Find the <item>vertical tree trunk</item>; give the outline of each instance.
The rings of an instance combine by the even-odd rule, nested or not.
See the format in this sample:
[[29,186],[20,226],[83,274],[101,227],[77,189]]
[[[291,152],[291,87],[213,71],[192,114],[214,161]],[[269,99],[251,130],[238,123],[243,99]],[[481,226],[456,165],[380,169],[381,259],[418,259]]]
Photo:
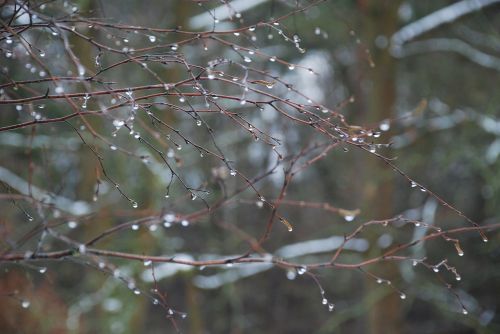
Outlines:
[[[369,88],[363,100],[365,113],[362,117],[365,122],[377,122],[393,116],[393,110],[396,98],[396,65],[388,50],[375,47],[374,41],[379,35],[388,38],[397,30],[397,11],[401,1],[389,0],[362,0],[358,3],[364,12],[362,37],[364,43],[369,49],[375,67],[367,70],[365,80]],[[372,219],[382,219],[391,217],[395,214],[393,181],[394,175],[390,169],[386,169],[382,164],[373,157],[368,157],[364,168],[364,212],[366,216]],[[401,301],[399,295],[390,290],[385,286],[381,286],[372,280],[367,280],[367,293],[379,288],[388,289],[387,293],[370,308],[367,332],[375,334],[390,334],[403,332],[402,323]],[[394,262],[379,264],[375,273],[389,280],[398,277],[398,268]],[[367,236],[372,246],[370,256],[376,256],[380,254],[376,243],[380,233],[368,233]],[[365,51],[361,50],[365,56]]]

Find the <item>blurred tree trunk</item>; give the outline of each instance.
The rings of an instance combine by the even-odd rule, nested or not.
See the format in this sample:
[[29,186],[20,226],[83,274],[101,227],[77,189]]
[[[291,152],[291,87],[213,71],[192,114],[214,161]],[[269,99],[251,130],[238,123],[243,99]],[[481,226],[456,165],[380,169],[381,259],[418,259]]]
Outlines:
[[[389,39],[396,30],[398,17],[397,12],[401,1],[391,0],[360,0],[358,4],[363,12],[362,39],[363,50],[359,50],[361,54],[360,66],[365,66],[371,62],[366,58],[367,54],[364,48],[368,47],[375,67],[365,70],[364,82],[368,88],[364,97],[364,106],[365,114],[361,116],[364,122],[370,124],[392,117],[396,98],[396,67],[395,60],[390,54],[387,48],[383,49],[375,47],[375,41],[378,36],[383,36]],[[380,219],[389,218],[395,214],[393,171],[383,167],[380,161],[372,157],[367,157],[367,161],[362,165],[364,178],[363,191],[365,207],[363,211],[368,219]],[[367,278],[366,293],[373,293],[376,288],[388,289],[387,294],[380,298],[370,310],[368,316],[369,320],[367,332],[375,334],[403,333],[402,322],[401,301],[399,295],[391,290],[386,286],[381,286],[372,280]],[[397,263],[390,262],[379,264],[376,273],[385,279],[393,281],[398,275]],[[376,242],[381,233],[368,231],[367,236],[372,246],[370,257],[380,255],[380,250]]]

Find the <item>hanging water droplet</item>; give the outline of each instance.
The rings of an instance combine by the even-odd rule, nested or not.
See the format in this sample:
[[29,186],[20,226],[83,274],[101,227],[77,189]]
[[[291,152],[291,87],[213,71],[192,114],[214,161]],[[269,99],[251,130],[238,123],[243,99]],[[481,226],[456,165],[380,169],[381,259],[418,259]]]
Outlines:
[[197,126],[201,126],[202,125],[202,121],[201,120],[197,120],[196,123]]
[[26,309],[29,308],[29,307],[31,303],[27,300],[22,300],[21,303],[22,308]]
[[457,274],[455,278],[456,278],[457,281],[460,281],[461,280],[461,276]]
[[385,121],[382,121],[379,125],[380,130],[385,132],[389,130],[390,128],[390,122],[387,120],[383,120]]
[[152,262],[151,260],[144,260],[143,264],[145,265],[143,266],[149,266],[153,263]]
[[68,220],[67,225],[70,229],[75,229],[78,225],[76,221],[69,221]]
[[241,105],[244,105],[248,102],[244,99],[241,99],[240,102]]
[[433,271],[437,273],[438,271],[439,273],[439,267],[435,266],[433,267]]
[[406,294],[402,293],[401,292],[400,297],[402,300],[406,299]]
[[181,221],[181,225],[184,227],[188,227],[190,224],[188,220],[185,219]]
[[427,190],[425,188],[421,187],[420,190],[422,192],[426,192]]
[[183,103],[186,101],[185,97],[181,96],[179,99],[180,102]]
[[321,29],[318,27],[316,27],[314,31],[315,35],[320,35],[321,33]]
[[328,303],[328,300],[325,298],[322,299],[322,304],[325,305],[329,304]]
[[411,181],[411,186],[412,188],[417,187],[417,184],[413,181]]
[[42,267],[38,269],[39,273],[44,274],[47,270],[47,268],[46,267]]
[[462,314],[467,315],[468,313],[468,312],[464,307],[462,310]]
[[177,51],[179,46],[177,45],[179,44],[175,44],[175,43],[171,45],[170,49],[173,51]]
[[335,305],[331,303],[328,305],[328,309],[331,313],[334,309]]
[[288,69],[290,70],[294,70],[295,69],[295,65],[291,64],[289,64]]
[[236,170],[232,170],[234,169],[230,170],[230,175],[232,176],[236,176],[237,173]]
[[383,280],[379,278],[375,281],[379,284],[382,284],[383,282]]
[[412,264],[414,267],[417,266],[418,262],[417,260],[413,260],[412,263]]
[[271,62],[275,62],[277,58],[274,56],[273,56],[269,58],[270,63]]
[[133,208],[137,208],[138,207],[138,203],[136,201],[132,201],[131,203]]
[[148,38],[151,43],[152,43],[156,42],[156,36],[152,35],[149,35]]
[[297,268],[297,273],[300,275],[302,275],[306,273],[307,269],[305,266],[302,266]]
[[110,145],[110,148],[112,151],[116,151],[117,149],[117,147],[113,145]]
[[252,62],[252,59],[246,56],[244,56],[243,61],[248,63]]
[[141,291],[139,289],[135,288],[134,287],[133,292],[135,295],[140,295],[141,293]]
[[346,221],[350,222],[354,220],[355,216],[353,215],[345,215],[344,218]]
[[80,246],[79,244],[78,250],[80,254],[85,254],[87,249],[85,244],[81,244]]
[[98,265],[98,266],[100,269],[104,269],[106,266],[107,265],[103,262],[99,262]]

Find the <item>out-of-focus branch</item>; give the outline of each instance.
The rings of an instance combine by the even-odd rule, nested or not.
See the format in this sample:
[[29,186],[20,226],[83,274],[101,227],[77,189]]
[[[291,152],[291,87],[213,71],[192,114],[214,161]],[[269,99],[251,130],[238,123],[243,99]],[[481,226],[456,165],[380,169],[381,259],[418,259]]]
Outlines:
[[431,52],[454,52],[463,56],[474,63],[484,67],[500,71],[500,59],[485,53],[474,48],[465,42],[458,39],[446,38],[435,38],[422,41],[418,41],[410,43],[401,48],[393,49],[393,55],[397,57],[404,57]]
[[394,47],[399,47],[408,42],[422,35],[443,25],[457,20],[460,18],[480,10],[486,7],[500,2],[500,0],[463,0],[436,11],[405,26],[394,34],[391,39]]

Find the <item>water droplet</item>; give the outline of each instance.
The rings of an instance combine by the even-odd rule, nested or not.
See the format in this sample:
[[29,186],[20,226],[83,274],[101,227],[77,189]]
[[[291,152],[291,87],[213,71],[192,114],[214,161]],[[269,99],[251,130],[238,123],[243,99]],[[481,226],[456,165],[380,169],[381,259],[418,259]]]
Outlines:
[[138,207],[138,203],[136,201],[132,201],[131,203],[133,208],[137,208]]
[[252,59],[246,56],[243,58],[244,62],[250,63],[251,61],[252,63]]
[[46,267],[42,267],[38,269],[39,273],[44,274],[47,270],[47,268]]
[[468,313],[468,312],[464,307],[462,310],[462,314],[467,315]]
[[134,287],[133,292],[135,295],[140,295],[141,293],[139,289],[135,288]]
[[184,220],[181,221],[181,225],[184,227],[188,227],[190,225],[189,221],[184,219]]
[[104,269],[106,266],[107,265],[103,262],[99,262],[98,265],[98,266],[100,269]]
[[80,254],[85,254],[87,249],[86,250],[86,245],[82,244],[80,246],[79,244],[78,250]]
[[76,221],[69,221],[68,220],[67,225],[70,229],[75,229],[78,225]]
[[344,218],[346,221],[350,222],[354,220],[355,216],[353,215],[345,215]]
[[180,102],[183,103],[186,101],[185,97],[181,96],[179,99]]
[[380,130],[385,132],[389,130],[390,128],[390,122],[387,120],[383,120],[385,121],[382,121],[379,125]]
[[438,271],[439,273],[439,268],[436,266],[434,266],[433,269],[433,271],[437,273]]
[[233,33],[235,36],[239,36],[241,34],[239,32],[235,32]]
[[413,188],[417,186],[417,184],[413,181],[411,181],[411,187]]
[[318,27],[316,27],[314,31],[315,35],[320,35],[321,33],[321,29]]
[[22,308],[26,308],[25,309],[29,308],[29,307],[31,303],[27,300],[22,300],[21,304]]
[[328,305],[328,309],[331,313],[334,309],[335,305],[331,303]]
[[382,284],[383,282],[383,280],[379,278],[375,281],[379,284]]
[[154,305],[158,305],[159,304],[159,300],[155,298],[155,300],[154,298],[152,302]]
[[232,170],[234,169],[230,170],[230,175],[232,176],[236,176],[237,173],[236,170]]
[[406,299],[406,294],[402,293],[401,292],[400,297],[402,300]]
[[456,278],[457,281],[460,281],[461,280],[461,276],[457,274],[455,278]]
[[412,263],[412,264],[414,267],[418,265],[418,261],[417,260],[413,260]]
[[328,300],[325,298],[322,299],[322,304],[325,305],[329,304],[328,303]]
[[64,88],[62,86],[58,86],[55,88],[55,92],[58,94],[62,94],[64,92]]
[[131,229],[135,231],[139,230],[139,227],[141,227],[137,224],[133,224],[132,226],[131,224]]
[[156,36],[152,35],[149,35],[148,38],[151,43],[152,43],[156,42]]
[[241,99],[240,104],[242,105],[244,105],[248,102],[244,99]]
[[288,69],[290,70],[294,70],[295,69],[295,65],[291,64],[289,64]]
[[426,192],[427,190],[425,188],[421,187],[420,190],[422,192]]
[[151,260],[144,260],[143,264],[145,265],[143,266],[149,266],[153,263],[152,262]]
[[297,273],[300,275],[302,275],[306,273],[307,269],[305,266],[300,266],[302,267],[297,268]]
[[179,44],[175,44],[175,43],[171,45],[170,49],[173,51],[177,51],[179,46],[177,45]]
[[110,145],[110,149],[113,151],[117,150],[117,147],[113,145]]

